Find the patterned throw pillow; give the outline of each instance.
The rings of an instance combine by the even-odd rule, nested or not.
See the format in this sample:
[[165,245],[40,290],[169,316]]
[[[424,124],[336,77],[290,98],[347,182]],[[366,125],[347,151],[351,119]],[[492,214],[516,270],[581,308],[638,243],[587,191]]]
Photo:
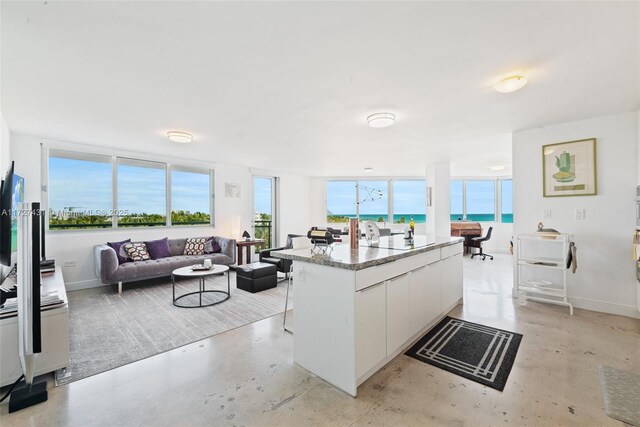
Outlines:
[[149,260],[150,258],[145,242],[131,242],[124,245],[125,250],[131,260],[136,261],[142,261]]
[[187,238],[184,251],[183,250],[183,255],[204,255],[207,238]]

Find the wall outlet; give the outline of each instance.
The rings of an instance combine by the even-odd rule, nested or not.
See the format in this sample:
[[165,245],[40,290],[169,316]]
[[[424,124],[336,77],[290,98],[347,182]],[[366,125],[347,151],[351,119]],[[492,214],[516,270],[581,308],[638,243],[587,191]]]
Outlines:
[[65,261],[63,265],[63,266],[67,268],[71,267],[75,267],[76,266],[76,262],[74,261]]
[[543,219],[550,219],[551,217],[551,210],[549,209],[544,209],[543,212]]
[[576,220],[584,220],[585,218],[585,209],[576,209],[575,212],[575,216]]

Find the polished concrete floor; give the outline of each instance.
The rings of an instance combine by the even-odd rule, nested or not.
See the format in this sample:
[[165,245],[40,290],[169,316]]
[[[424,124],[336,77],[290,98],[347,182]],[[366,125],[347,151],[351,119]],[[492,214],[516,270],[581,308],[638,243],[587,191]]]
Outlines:
[[0,408],[0,426],[271,426],[454,425],[484,426],[529,425],[551,426],[570,425],[580,426],[623,425],[605,415],[599,387],[597,367],[601,364],[640,372],[640,320],[575,309],[575,316],[569,316],[567,308],[530,302],[524,308],[511,298],[512,260],[509,255],[498,255],[493,262],[465,259],[465,304],[454,309],[450,315],[487,325],[522,333],[524,337],[504,392],[497,391],[402,355],[395,359],[361,386],[355,399],[336,389],[293,363],[292,350],[293,336],[282,331],[282,315],[277,316],[61,387],[49,388],[49,402],[9,415],[4,402]]

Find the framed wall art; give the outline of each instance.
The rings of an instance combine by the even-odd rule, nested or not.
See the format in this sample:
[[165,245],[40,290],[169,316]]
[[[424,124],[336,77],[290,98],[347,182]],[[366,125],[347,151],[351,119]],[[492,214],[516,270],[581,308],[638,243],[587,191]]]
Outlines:
[[543,197],[549,197],[578,196],[597,195],[596,156],[596,138],[585,139],[546,145],[542,146],[543,162]]
[[241,187],[239,183],[227,183],[229,182],[225,183],[225,197],[228,198],[240,198],[241,194]]

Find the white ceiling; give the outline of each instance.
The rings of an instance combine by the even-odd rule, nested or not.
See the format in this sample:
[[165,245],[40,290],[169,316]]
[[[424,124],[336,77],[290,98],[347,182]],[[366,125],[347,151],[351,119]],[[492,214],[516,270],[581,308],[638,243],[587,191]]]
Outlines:
[[[450,159],[455,175],[479,175],[493,164],[511,164],[510,131],[640,108],[640,3],[558,2],[281,2],[50,2],[2,2],[2,112],[11,131],[65,140],[313,175],[362,175],[364,166],[373,166],[375,175],[423,175],[427,161]],[[530,78],[529,84],[514,94],[497,94],[491,85],[516,70]],[[396,125],[381,130],[366,127],[366,115],[387,110],[397,114]],[[176,145],[163,136],[172,129],[189,131],[196,136],[192,146]]]

